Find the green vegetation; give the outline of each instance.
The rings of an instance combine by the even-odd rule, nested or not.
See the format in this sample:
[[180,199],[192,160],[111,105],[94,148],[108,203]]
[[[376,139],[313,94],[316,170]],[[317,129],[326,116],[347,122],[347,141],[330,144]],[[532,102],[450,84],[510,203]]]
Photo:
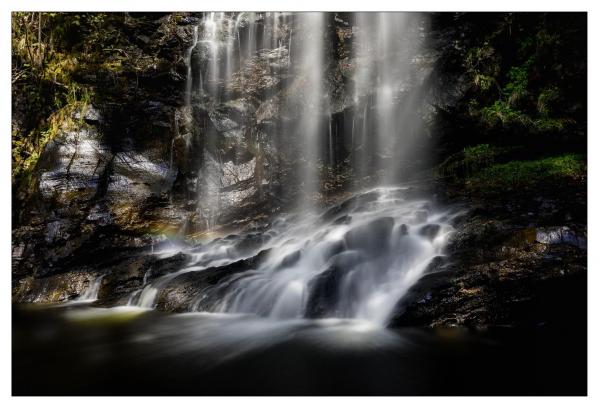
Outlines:
[[67,129],[75,124],[73,120],[74,112],[84,110],[89,103],[93,92],[90,88],[73,79],[82,55],[73,48],[72,42],[76,38],[75,31],[85,17],[96,18],[91,15],[56,13],[33,13],[17,12],[12,14],[12,68],[13,104],[16,97],[25,101],[26,110],[18,126],[12,129],[12,172],[13,184],[23,187],[30,184],[31,174],[46,144],[58,135],[60,129]]
[[447,111],[448,115],[444,127],[455,130],[448,134],[446,143],[454,153],[447,156],[434,170],[435,175],[469,192],[503,192],[507,189],[513,189],[580,181],[584,182],[586,171],[586,15],[574,13],[467,13],[459,18],[462,30],[469,33],[455,49],[447,51],[445,70],[462,76],[465,71],[468,81],[467,91],[456,107]]
[[498,131],[504,130],[513,133],[519,129],[530,134],[561,133],[586,126],[585,109],[580,102],[584,97],[585,82],[580,80],[586,75],[586,57],[580,43],[585,27],[576,16],[558,16],[547,14],[509,13],[498,15],[473,16],[473,24],[483,32],[479,42],[474,41],[466,50],[463,65],[471,80],[472,91],[464,103],[468,115],[482,126],[483,131],[491,129]]
[[586,164],[583,156],[575,154],[566,154],[558,156],[550,157],[537,160],[521,161],[512,161],[502,164],[493,165],[481,171],[467,180],[467,184],[473,187],[491,190],[496,189],[504,190],[508,188],[521,188],[535,185],[544,181],[557,181],[569,179],[575,179],[585,177],[586,173]]
[[490,46],[489,42],[485,42],[480,46],[476,46],[469,49],[466,55],[465,64],[466,69],[470,74],[474,85],[484,92],[490,91],[493,85],[498,86],[496,79],[500,71],[500,68],[495,50]]
[[[135,78],[146,70],[164,69],[165,62],[156,56],[145,53],[139,46],[140,41],[134,37],[135,28],[148,23],[144,18],[133,19],[126,13],[77,13],[13,12],[12,17],[12,88],[13,110],[12,143],[12,175],[13,187],[18,187],[22,191],[30,185],[30,177],[46,144],[58,134],[59,129],[67,129],[75,124],[72,119],[73,113],[85,109],[92,101],[96,101],[106,94],[123,95],[126,88]],[[177,14],[173,14],[156,30],[166,38],[176,28]],[[108,87],[115,92],[108,92]]]
[[586,158],[581,154],[569,153],[531,160],[514,160],[515,153],[522,154],[522,149],[518,147],[500,147],[487,144],[466,147],[461,151],[451,156],[434,169],[435,176],[463,183],[469,191],[475,190],[485,192],[503,192],[508,189],[533,187],[545,182],[556,183],[580,180],[586,178]]
[[443,177],[467,177],[477,173],[481,170],[495,163],[504,155],[514,149],[493,146],[488,144],[481,144],[479,145],[466,147],[462,151],[450,156],[441,164],[435,170],[436,175]]
[[507,102],[501,100],[497,100],[490,106],[484,107],[481,111],[482,119],[488,126],[494,126],[498,124],[498,122],[502,125],[510,125],[516,123],[524,124],[524,125],[532,123],[531,122],[530,118],[522,112],[515,109]]
[[[89,99],[85,99],[68,102],[64,107],[51,114],[47,121],[43,122],[42,126],[31,131],[27,137],[23,138],[13,137],[12,157],[13,161],[12,175],[14,180],[18,179],[27,184],[31,181],[31,173],[40,157],[44,146],[58,135],[60,131],[67,131],[81,125],[86,108],[87,109]],[[75,112],[81,112],[79,121],[74,119]]]

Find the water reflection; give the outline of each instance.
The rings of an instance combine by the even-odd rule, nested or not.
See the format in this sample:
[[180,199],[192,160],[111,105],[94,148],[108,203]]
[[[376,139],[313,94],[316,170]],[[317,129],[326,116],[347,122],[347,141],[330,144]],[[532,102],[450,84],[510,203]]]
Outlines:
[[[33,307],[13,309],[13,392],[18,395],[421,395],[535,394],[579,390],[584,387],[583,350],[568,346],[574,340],[554,339],[553,334],[507,330],[476,334],[462,330],[385,329],[364,321],[348,319],[298,319],[280,320],[237,314],[191,313],[172,315],[135,307],[93,308],[81,303],[59,308]],[[563,357],[553,356],[545,361],[540,358],[560,344]],[[570,376],[565,379],[554,374],[566,369]]]

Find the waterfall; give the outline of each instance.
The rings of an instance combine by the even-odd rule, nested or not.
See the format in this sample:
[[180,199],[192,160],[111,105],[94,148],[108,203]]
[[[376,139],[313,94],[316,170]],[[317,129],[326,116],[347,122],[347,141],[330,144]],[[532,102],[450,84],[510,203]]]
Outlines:
[[[402,160],[413,154],[411,143],[423,132],[419,111],[423,102],[425,75],[417,63],[424,46],[422,31],[427,22],[418,14],[392,13],[360,13],[356,14],[355,41],[353,49],[353,106],[351,111],[333,111],[325,40],[330,27],[325,13],[300,13],[292,20],[287,13],[205,13],[193,32],[193,40],[187,51],[186,107],[208,113],[195,126],[204,147],[198,159],[198,188],[197,211],[205,230],[217,229],[225,190],[227,162],[219,146],[229,130],[230,119],[218,112],[233,91],[245,98],[245,75],[291,75],[292,91],[275,96],[280,109],[293,107],[294,121],[272,121],[270,129],[272,139],[292,134],[296,138],[300,192],[296,207],[298,214],[281,217],[261,234],[260,244],[246,249],[246,241],[255,239],[253,233],[235,235],[183,250],[191,260],[179,270],[149,281],[146,275],[141,289],[132,294],[127,303],[147,308],[155,307],[159,294],[179,275],[232,264],[267,250],[269,255],[252,270],[234,273],[202,291],[190,306],[190,310],[226,313],[249,313],[278,319],[334,317],[362,319],[381,325],[386,323],[398,301],[425,272],[435,257],[442,257],[456,212],[436,207],[431,199],[413,197],[411,188],[394,185],[403,168]],[[350,161],[356,178],[371,176],[377,181],[366,190],[354,192],[347,200],[325,209],[317,205],[321,182],[319,170],[324,165],[334,166],[343,162],[343,129],[351,127]],[[261,149],[256,129],[252,127],[243,137]],[[276,90],[266,94],[249,96],[265,106]],[[292,34],[295,64],[286,70],[284,60],[291,61]],[[254,168],[258,168],[261,153],[256,153]],[[255,171],[261,185],[263,174]]]
[[98,299],[98,295],[100,290],[103,278],[107,275],[103,275],[99,276],[93,280],[90,284],[80,295],[74,302],[92,302]]
[[[191,91],[188,101],[189,111],[194,112],[191,103],[191,95],[197,93],[200,107],[214,103],[220,100],[225,87],[224,83],[232,77],[235,37],[235,25],[231,20],[227,19],[225,13],[209,12],[202,20],[199,26],[193,27],[194,37],[190,52],[187,83],[193,83],[193,79],[196,74],[199,80],[199,88]],[[221,166],[213,146],[204,141],[204,148],[200,155],[197,188],[198,186],[197,211],[200,219],[204,220],[206,230],[212,229],[218,216],[220,204],[221,174]],[[195,68],[191,57],[193,50],[200,46],[207,61]],[[210,139],[207,126],[202,126],[198,131],[199,138]],[[221,58],[224,50],[225,59]],[[140,298],[144,295],[143,291]]]
[[[225,167],[232,157],[223,157],[222,150],[223,141],[222,133],[230,132],[228,137],[239,137],[229,130],[232,122],[220,113],[230,94],[234,92],[241,92],[244,99],[245,75],[250,75],[261,57],[262,60],[272,58],[263,52],[277,45],[276,54],[279,63],[276,74],[281,75],[288,52],[284,49],[290,47],[287,32],[291,16],[287,13],[252,13],[248,12],[236,13],[211,12],[204,14],[199,23],[193,27],[192,41],[186,52],[187,76],[186,81],[185,104],[188,118],[192,123],[196,137],[200,139],[198,145],[202,146],[202,151],[197,154],[197,212],[199,220],[198,224],[208,231],[217,228],[219,219],[226,201],[222,197],[223,191],[228,185]],[[202,112],[207,112],[202,119],[198,121],[196,107]],[[246,143],[256,143],[247,139]],[[261,180],[255,183],[260,186]]]

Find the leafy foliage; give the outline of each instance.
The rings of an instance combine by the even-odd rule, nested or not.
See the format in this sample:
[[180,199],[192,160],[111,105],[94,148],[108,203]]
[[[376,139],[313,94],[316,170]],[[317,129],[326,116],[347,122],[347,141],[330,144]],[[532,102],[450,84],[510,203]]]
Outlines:
[[530,123],[530,120],[524,113],[513,108],[509,103],[502,100],[497,100],[490,106],[485,107],[481,109],[482,118],[487,124],[492,126],[498,123],[508,125],[516,123],[526,124]]
[[550,133],[561,132],[586,126],[584,105],[579,102],[584,98],[584,81],[579,80],[586,76],[586,56],[582,42],[586,31],[581,16],[572,15],[530,14],[507,13],[486,15],[471,23],[484,33],[481,40],[470,45],[465,52],[464,67],[471,80],[472,90],[465,102],[468,114],[487,128],[511,130],[522,128],[531,133]]
[[[131,75],[155,66],[156,61],[131,42],[131,27],[148,23],[143,19],[132,19],[125,13],[76,13],[14,12],[12,16],[12,60],[13,126],[12,132],[13,185],[20,185],[18,178],[27,174],[34,167],[45,144],[55,136],[55,128],[69,125],[69,115],[65,112],[72,112],[85,106],[101,92],[106,92],[102,87],[98,90],[97,83],[108,83],[116,88],[121,84],[129,82],[124,71]],[[161,29],[172,30],[173,24],[166,22]],[[56,123],[60,118],[64,119],[64,124]]]
[[82,40],[81,29],[84,20],[88,19],[99,18],[100,14],[47,13],[36,13],[18,12],[12,14],[12,67],[13,101],[27,101],[19,106],[27,109],[26,114],[20,125],[12,129],[12,169],[13,183],[20,184],[29,182],[31,171],[35,166],[45,145],[57,135],[60,128],[67,128],[72,121],[71,115],[75,110],[84,109],[90,101],[93,91],[88,87],[75,80],[74,75],[79,65],[81,55],[76,49]]
[[438,176],[445,177],[468,177],[489,166],[497,162],[501,156],[509,152],[511,149],[484,144],[466,147],[462,151],[452,155],[436,168],[435,172]]

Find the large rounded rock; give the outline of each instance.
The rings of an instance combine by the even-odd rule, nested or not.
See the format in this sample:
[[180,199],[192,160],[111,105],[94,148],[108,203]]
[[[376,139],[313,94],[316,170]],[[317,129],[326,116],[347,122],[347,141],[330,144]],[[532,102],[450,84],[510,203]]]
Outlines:
[[356,227],[347,232],[344,238],[347,249],[354,250],[362,250],[372,255],[376,255],[385,252],[390,246],[391,233],[395,223],[394,219],[390,217],[382,217]]

